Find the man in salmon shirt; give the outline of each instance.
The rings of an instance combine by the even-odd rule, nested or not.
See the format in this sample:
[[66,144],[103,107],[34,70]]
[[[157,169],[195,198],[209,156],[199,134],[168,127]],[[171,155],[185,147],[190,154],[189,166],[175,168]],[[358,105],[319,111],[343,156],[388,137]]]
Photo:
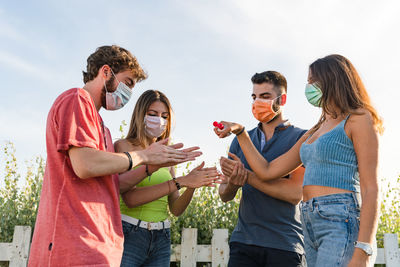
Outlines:
[[145,150],[115,154],[110,134],[98,112],[102,106],[108,110],[116,110],[122,107],[128,102],[135,84],[147,78],[146,74],[140,66],[136,58],[126,49],[114,45],[99,47],[87,60],[87,71],[83,73],[84,87],[67,90],[56,99],[48,114],[46,130],[47,161],[38,213],[31,248],[28,266],[120,266],[123,249],[123,236],[119,203],[119,194],[128,190],[147,176],[146,172],[153,172],[159,168],[193,160],[201,154],[196,146],[182,150],[183,144],[168,146],[166,140],[154,144]]

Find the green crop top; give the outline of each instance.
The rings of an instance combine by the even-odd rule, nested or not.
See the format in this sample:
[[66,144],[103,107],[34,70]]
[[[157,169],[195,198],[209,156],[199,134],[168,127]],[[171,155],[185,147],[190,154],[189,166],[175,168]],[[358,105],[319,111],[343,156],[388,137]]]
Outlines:
[[[164,221],[168,216],[167,208],[168,202],[168,196],[165,196],[153,201],[134,208],[128,208],[120,196],[120,209],[122,214],[144,221],[149,222],[157,222]],[[150,176],[143,179],[140,183],[135,186],[139,187],[143,187],[156,185],[173,179],[168,168],[161,168]]]

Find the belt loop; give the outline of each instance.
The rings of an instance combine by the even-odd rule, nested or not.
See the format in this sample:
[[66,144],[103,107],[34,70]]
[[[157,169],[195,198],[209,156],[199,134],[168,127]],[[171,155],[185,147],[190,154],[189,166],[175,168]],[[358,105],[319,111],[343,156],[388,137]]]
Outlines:
[[313,212],[315,208],[315,203],[317,202],[315,198],[312,198],[310,205],[311,203],[311,211]]
[[360,212],[361,206],[361,196],[359,192],[352,192],[352,194],[354,201],[356,205],[356,207]]
[[163,220],[162,223],[162,229],[165,229],[165,225]]
[[137,225],[136,226],[136,230],[140,227],[141,221],[139,218]]

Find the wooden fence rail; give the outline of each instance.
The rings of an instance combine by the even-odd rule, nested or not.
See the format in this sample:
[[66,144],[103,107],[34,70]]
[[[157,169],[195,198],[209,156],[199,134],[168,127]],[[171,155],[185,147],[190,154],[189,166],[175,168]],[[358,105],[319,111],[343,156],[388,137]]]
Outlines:
[[[227,266],[229,257],[228,234],[228,229],[214,229],[211,245],[197,245],[197,228],[184,228],[182,231],[182,239],[181,244],[171,246],[172,251],[171,256],[171,262],[181,262],[181,267],[195,267],[197,262],[210,262],[213,267],[222,266]],[[15,226],[14,234],[12,243],[0,243],[0,261],[10,261],[9,267],[26,267],[29,254],[31,230],[30,226]],[[384,234],[384,248],[379,248],[376,259],[375,264],[386,264],[386,267],[400,267],[400,252],[398,244],[398,238],[397,234]]]

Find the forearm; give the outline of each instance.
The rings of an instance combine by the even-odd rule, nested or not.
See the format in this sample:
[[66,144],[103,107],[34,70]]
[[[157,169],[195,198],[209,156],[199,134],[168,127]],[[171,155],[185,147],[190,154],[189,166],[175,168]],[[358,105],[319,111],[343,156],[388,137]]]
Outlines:
[[121,195],[126,205],[130,208],[136,207],[151,202],[169,194],[177,190],[176,186],[173,184],[172,180],[159,184],[151,186],[141,187],[136,187]]
[[240,187],[241,186],[237,186],[227,183],[221,183],[219,187],[219,193],[220,197],[223,202],[227,202],[230,201],[235,198],[237,192]]
[[279,177],[271,177],[269,174],[269,170],[268,168],[269,164],[265,158],[260,154],[252,142],[246,130],[243,133],[237,136],[237,139],[242,150],[252,170],[263,180],[268,180],[273,179]]
[[192,199],[195,189],[193,188],[186,188],[185,192],[181,195],[172,203],[171,202],[170,209],[171,213],[176,216],[180,216],[186,209],[187,207],[190,203]]
[[296,205],[301,201],[302,197],[302,189],[300,184],[300,186],[294,183],[286,178],[280,178],[269,181],[263,181],[258,178],[254,172],[249,171],[247,183],[254,187],[260,191],[274,198]]
[[141,166],[126,173],[119,174],[119,183],[120,193],[122,194],[128,191],[134,186],[140,182],[145,178],[147,177],[146,168],[145,164]]
[[372,187],[374,188],[363,189],[361,193],[362,201],[362,205],[360,215],[360,226],[359,230],[358,241],[365,242],[372,244],[376,236],[378,218],[379,200],[379,191],[378,187]]
[[303,135],[290,150],[280,156],[269,162],[261,155],[255,147],[246,131],[245,131],[237,137],[238,141],[247,161],[251,168],[256,174],[258,178],[264,181],[267,181],[280,178],[285,176],[297,169],[302,164],[300,156],[300,147],[307,137]]
[[[113,153],[104,151],[100,151],[95,149],[89,148],[82,148],[74,147],[69,150],[69,155],[73,169],[77,176],[83,179],[108,175],[125,172],[129,166],[129,160],[127,156],[123,153]],[[132,160],[132,166],[134,167],[143,163],[144,159],[140,151],[130,152]]]
[[[362,190],[362,206],[360,214],[360,223],[359,232],[357,240],[363,242],[371,244],[373,246],[376,235],[378,216],[378,189],[376,189]],[[358,248],[355,248],[352,260],[356,261],[367,262],[369,261],[369,258],[365,252]]]

